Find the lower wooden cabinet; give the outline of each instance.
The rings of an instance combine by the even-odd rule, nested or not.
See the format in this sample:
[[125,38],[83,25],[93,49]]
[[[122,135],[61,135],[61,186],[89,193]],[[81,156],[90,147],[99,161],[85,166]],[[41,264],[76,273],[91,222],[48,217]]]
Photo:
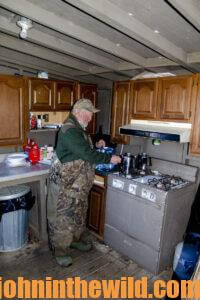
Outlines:
[[100,236],[103,237],[104,232],[105,212],[105,207],[106,191],[106,187],[104,186],[99,186],[95,184],[94,184],[90,192],[89,197],[88,216],[87,224],[88,228],[95,232],[96,233]]

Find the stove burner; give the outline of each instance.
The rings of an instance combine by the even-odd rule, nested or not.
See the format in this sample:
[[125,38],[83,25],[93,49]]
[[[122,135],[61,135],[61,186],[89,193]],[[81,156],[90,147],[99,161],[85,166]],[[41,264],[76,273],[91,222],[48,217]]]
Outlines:
[[168,191],[175,188],[180,188],[187,184],[187,181],[186,181],[180,177],[173,176],[167,175],[160,175],[162,176],[155,177],[151,179],[148,180],[148,184],[153,187],[164,190],[164,191]]
[[125,179],[132,180],[139,183],[146,184],[150,186],[164,191],[168,191],[174,189],[178,189],[183,187],[189,183],[189,182],[185,180],[180,177],[172,175],[158,174],[160,175],[143,175],[139,173],[125,175],[125,174],[119,172],[114,174]]

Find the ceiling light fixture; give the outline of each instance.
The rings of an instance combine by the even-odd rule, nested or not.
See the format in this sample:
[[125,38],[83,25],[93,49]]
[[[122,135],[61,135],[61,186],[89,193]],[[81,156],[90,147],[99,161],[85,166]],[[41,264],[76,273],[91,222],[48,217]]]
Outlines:
[[133,13],[129,12],[128,14],[129,16],[133,16]]
[[27,31],[31,28],[33,27],[32,22],[30,19],[23,17],[22,16],[18,22],[17,20],[17,24],[20,28],[21,26],[21,30],[19,34],[22,39],[23,37],[23,39],[27,38]]
[[156,34],[161,33],[157,30],[154,30],[154,33],[158,33]]
[[48,79],[48,72],[44,71],[38,71],[38,78],[41,78]]

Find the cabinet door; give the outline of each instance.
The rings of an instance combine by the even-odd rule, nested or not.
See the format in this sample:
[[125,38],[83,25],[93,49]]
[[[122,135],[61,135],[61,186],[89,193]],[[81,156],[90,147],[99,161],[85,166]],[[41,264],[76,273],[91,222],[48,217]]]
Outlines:
[[94,231],[101,236],[103,236],[104,231],[105,211],[105,188],[97,186],[98,185],[93,185],[89,195],[89,199],[88,218],[88,227]]
[[1,89],[0,98],[0,145],[4,146],[15,145],[21,145],[25,143],[28,124],[28,112],[26,98],[27,100],[27,90],[25,85],[25,81],[23,79],[12,76],[0,76],[0,91]]
[[131,86],[131,98],[130,102],[131,110],[131,118],[142,119],[154,119],[156,118],[157,110],[157,104],[158,84],[158,80],[156,79],[146,79],[144,80],[132,81]]
[[30,79],[29,82],[29,103],[30,109],[34,111],[41,110],[46,111],[53,110],[54,108],[54,85],[53,81],[51,81],[43,79]]
[[199,82],[197,86],[196,103],[196,104],[194,107],[195,114],[194,115],[194,119],[192,127],[192,133],[190,147],[190,155],[200,155],[200,79],[199,77]]
[[191,97],[192,87],[192,83],[193,81],[192,76],[185,76],[181,77],[171,77],[159,79],[159,94],[160,106],[159,104],[160,110],[160,119],[167,119],[182,121],[188,121],[191,115],[190,110]]
[[112,108],[112,138],[115,142],[120,143],[126,143],[129,141],[129,137],[125,135],[120,135],[119,132],[119,127],[129,123],[130,120],[129,105],[130,81],[125,81],[127,82],[118,82],[114,83],[114,90]]
[[[96,107],[97,105],[97,89],[96,85],[90,84],[78,83],[78,87],[77,96],[78,99],[83,98],[90,99],[94,106]],[[92,121],[89,124],[87,129],[90,134],[95,134],[96,132],[96,114],[94,114],[93,117]]]
[[67,81],[62,81],[64,82],[56,82],[55,85],[55,110],[69,110],[72,108],[75,98],[75,83]]

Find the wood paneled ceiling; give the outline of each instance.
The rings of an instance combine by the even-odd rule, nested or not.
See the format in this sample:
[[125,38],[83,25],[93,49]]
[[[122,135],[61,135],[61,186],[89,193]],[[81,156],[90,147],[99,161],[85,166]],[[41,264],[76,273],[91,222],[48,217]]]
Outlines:
[[[0,0],[0,68],[10,68],[21,74],[37,74],[39,70],[47,71],[52,78],[74,79],[84,81],[98,82],[100,80],[112,81],[129,79],[145,71],[154,73],[169,72],[176,75],[200,72],[200,0],[194,0],[63,0]],[[16,23],[22,16],[31,19],[34,26],[28,31],[27,39],[21,39],[19,35],[20,29]]]

